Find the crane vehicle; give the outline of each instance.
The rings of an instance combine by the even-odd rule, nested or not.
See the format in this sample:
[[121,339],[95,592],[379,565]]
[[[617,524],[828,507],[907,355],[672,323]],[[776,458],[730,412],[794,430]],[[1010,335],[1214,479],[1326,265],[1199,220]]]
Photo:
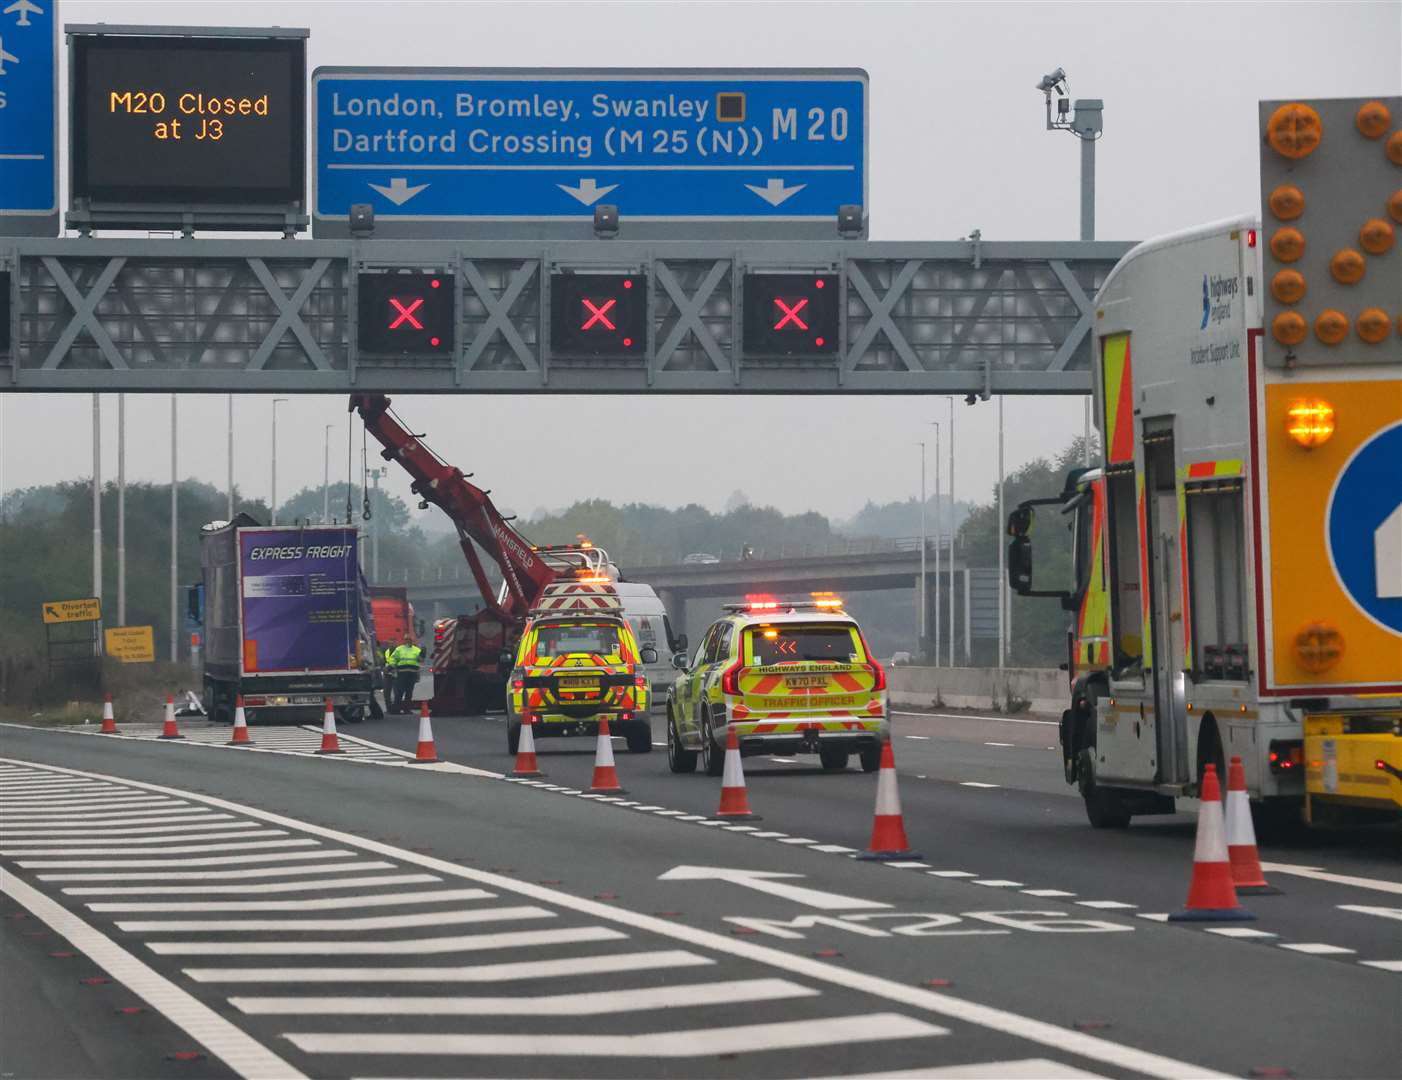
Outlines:
[[[1253,216],[1218,222],[1139,244],[1120,261],[1094,298],[1093,385],[1104,462],[1069,474],[1062,494],[1020,504],[1008,519],[1010,585],[1022,595],[1058,598],[1075,617],[1069,649],[1070,703],[1060,724],[1065,776],[1080,787],[1092,825],[1123,828],[1134,815],[1173,812],[1176,797],[1197,795],[1208,763],[1221,775],[1225,757],[1241,755],[1252,800],[1311,821],[1402,813],[1402,318],[1402,253],[1391,240],[1402,219],[1402,136],[1387,118],[1402,115],[1402,98],[1262,103],[1264,224]],[[1068,529],[1072,558],[1058,557]]]
[[[396,462],[411,475],[411,491],[419,497],[422,509],[434,504],[446,513],[457,530],[459,543],[483,600],[483,607],[473,614],[435,620],[431,669],[434,677],[434,712],[469,713],[502,706],[507,677],[525,619],[551,583],[568,576],[618,579],[619,573],[604,551],[587,542],[570,545],[534,546],[496,509],[487,492],[471,482],[471,475],[445,462],[391,412],[391,399],[380,394],[352,395],[349,408],[358,412],[368,432],[382,444],[382,458]],[[501,587],[494,588],[478,548],[501,570]]]

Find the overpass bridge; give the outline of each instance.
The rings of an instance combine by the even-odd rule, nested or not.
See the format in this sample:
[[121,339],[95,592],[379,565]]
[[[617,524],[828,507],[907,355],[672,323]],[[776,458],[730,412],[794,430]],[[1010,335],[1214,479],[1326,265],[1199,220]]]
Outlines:
[[[754,549],[749,559],[734,554],[706,563],[647,564],[627,563],[621,568],[628,580],[653,585],[665,605],[674,627],[693,636],[709,622],[720,602],[739,600],[752,593],[783,595],[829,590],[842,595],[878,590],[919,589],[921,540],[917,538],[836,540],[825,544],[793,544]],[[996,570],[969,569],[948,538],[941,539],[939,594],[954,599],[956,656],[969,656],[974,638],[996,637],[997,587]],[[471,612],[481,605],[476,586],[464,562],[439,566],[391,569],[382,573],[377,584],[406,586],[417,611],[432,619]],[[930,625],[934,618],[936,539],[925,539]],[[948,624],[947,606],[941,616],[941,630]],[[690,625],[688,615],[696,615],[696,626]]]

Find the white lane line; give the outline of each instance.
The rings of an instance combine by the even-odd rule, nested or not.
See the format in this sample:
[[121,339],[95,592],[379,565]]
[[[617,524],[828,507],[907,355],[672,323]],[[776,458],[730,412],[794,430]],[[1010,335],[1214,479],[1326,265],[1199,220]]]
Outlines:
[[857,850],[840,845],[830,844],[820,844],[812,846],[811,850],[826,853],[838,853],[845,854],[852,853]]
[[1137,912],[1136,917],[1152,921],[1163,923],[1167,923],[1170,917],[1169,913],[1147,913]]
[[687,822],[699,822],[707,819],[703,815],[684,815],[676,820]]
[[[224,822],[211,821],[194,824],[157,824],[95,829],[91,826],[79,827],[25,828],[20,829],[0,828],[0,840],[8,841],[16,837],[66,837],[96,839],[115,837],[156,835],[199,832],[203,830],[229,830],[250,828],[250,823],[231,821]],[[285,830],[265,830],[261,831],[286,835]]]
[[903,738],[916,741],[928,741],[932,738],[930,736],[912,735],[902,735]]
[[931,717],[962,720],[988,721],[1045,726],[1059,726],[1059,721],[1048,721],[997,716],[945,714],[939,713],[911,712],[898,710],[892,710],[892,716],[899,716]]
[[147,947],[159,955],[203,955],[226,956],[243,955],[326,956],[379,955],[434,955],[452,952],[473,951],[597,941],[611,941],[626,938],[626,934],[601,926],[474,935],[461,935],[439,938],[400,939],[384,941],[347,941],[336,939],[293,942],[146,942]]
[[785,833],[777,831],[756,831],[750,834],[753,838],[776,839],[783,838],[789,835]]
[[969,781],[959,782],[959,786],[984,789],[1000,788],[999,784],[992,783]]
[[164,977],[71,912],[11,874],[0,875],[0,889],[66,939],[113,978],[227,1064],[237,1074],[250,1080],[272,1076],[300,1080],[305,1075],[214,1011]]
[[1384,960],[1380,961],[1358,961],[1362,965],[1393,972],[1402,972],[1402,960]]
[[259,878],[312,874],[328,874],[377,869],[395,869],[397,864],[381,861],[320,864],[304,866],[286,866],[229,871],[114,873],[73,873],[36,875],[40,881],[96,881],[119,882],[146,881],[158,882],[195,881],[203,882],[213,880]]
[[1063,898],[1075,896],[1074,892],[1056,889],[1024,889],[1020,890],[1023,894],[1041,898]]
[[953,879],[966,878],[974,878],[979,875],[969,872],[957,870],[931,870],[927,872],[931,876]]
[[1335,955],[1354,954],[1356,950],[1323,943],[1280,943],[1277,947],[1309,955]]
[[1022,1059],[1007,1061],[969,1063],[950,1066],[817,1078],[815,1080],[1107,1080],[1102,1075],[1088,1072],[1047,1059]]
[[280,840],[251,840],[234,843],[202,844],[189,844],[181,846],[167,846],[156,849],[149,847],[124,847],[112,846],[89,848],[0,849],[0,856],[20,857],[47,856],[110,855],[195,854],[232,851],[265,850],[275,848],[304,847],[318,846],[316,841],[308,839],[284,839]]
[[292,984],[341,983],[349,985],[371,983],[484,983],[660,970],[714,965],[715,960],[684,950],[656,950],[642,952],[451,967],[398,967],[262,968],[252,967],[185,969],[182,974],[199,983],[288,983]]
[[[1114,1067],[1121,1072],[1136,1072],[1162,1080],[1177,1080],[1186,1074],[1207,1080],[1228,1080],[1226,1075],[1192,1064],[1016,1013],[803,956],[617,906],[588,899],[490,872],[462,866],[439,858],[213,796],[187,792],[189,799],[206,806],[236,812],[274,824],[294,828],[315,836],[478,884],[561,907],[579,914],[750,961],[811,980],[884,999],[898,1005],[965,1022]],[[141,781],[122,781],[130,787],[161,793],[179,793],[174,789]],[[118,779],[99,774],[50,766],[52,772],[95,779]],[[0,759],[0,763],[25,764],[14,759]]]
[[1084,906],[1089,908],[1105,910],[1120,909],[1132,909],[1138,906],[1130,903],[1108,900],[1081,900],[1074,902],[1079,906]]
[[160,807],[174,807],[189,808],[177,800],[166,798],[133,797],[127,797],[90,800],[85,797],[77,797],[62,800],[45,798],[41,800],[0,800],[0,811],[32,811],[68,812],[82,810],[106,810]]
[[509,907],[343,918],[222,919],[218,920],[153,920],[117,921],[117,927],[126,932],[139,933],[197,932],[243,933],[248,932],[279,932],[300,933],[310,931],[342,932],[405,929],[429,926],[476,924],[497,921],[519,921],[556,918],[555,912],[533,905],[521,905]]
[[978,885],[997,888],[1018,888],[1022,887],[1023,883],[1011,880],[997,879],[975,879],[972,883]]
[[1245,927],[1205,927],[1205,932],[1224,937],[1232,938],[1249,939],[1276,938],[1277,934]]
[[627,1035],[476,1034],[466,1035],[417,1033],[409,1039],[402,1035],[314,1033],[285,1033],[281,1036],[306,1053],[385,1055],[406,1054],[500,1056],[528,1055],[586,1057],[679,1058],[789,1049],[945,1035],[948,1029],[896,1013],[873,1014],[715,1028],[664,1031]]
[[[104,825],[155,822],[176,822],[228,817],[230,815],[213,815],[190,806],[177,806],[168,808],[156,808],[131,811],[119,811],[104,813],[82,813],[80,821],[85,826],[100,823]],[[75,823],[74,815],[66,813],[53,813],[31,814],[5,813],[5,821],[13,823],[35,824],[54,823]]]
[[1337,884],[1346,885],[1398,895],[1402,895],[1402,883],[1384,880],[1337,874],[1325,872],[1322,868],[1270,862],[1261,863],[1262,870],[1268,873],[1287,874]]
[[230,1004],[250,1015],[440,1016],[594,1016],[668,1008],[691,1009],[698,1006],[792,999],[818,996],[818,991],[781,978],[752,979],[610,991],[595,991],[544,996],[468,997],[423,996],[331,997],[230,997]]
[[1015,747],[1016,744],[1003,742],[997,742],[985,741],[983,745],[992,747],[1007,748]]
[[264,895],[297,892],[338,890],[399,884],[420,884],[440,882],[441,878],[436,875],[418,873],[399,875],[324,879],[320,878],[293,882],[250,884],[237,883],[215,885],[172,887],[167,886],[147,887],[92,887],[63,888],[62,892],[67,895],[79,896],[152,895]]
[[74,783],[61,780],[40,780],[36,781],[8,782],[0,781],[0,794],[7,796],[20,795],[32,793],[66,793],[71,792],[88,794],[118,790],[114,785],[92,782],[84,782]]
[[89,910],[105,912],[183,913],[204,912],[286,912],[428,904],[443,902],[460,902],[495,898],[495,894],[481,889],[438,889],[438,890],[311,899],[268,901],[231,900],[227,901],[87,903]]
[[1341,910],[1372,915],[1395,920],[1402,921],[1402,909],[1364,905],[1343,904],[1336,906]]
[[724,827],[724,831],[739,832],[743,833],[752,832],[758,832],[758,826],[742,825],[728,825]]
[[[237,831],[229,832],[201,833],[190,835],[128,836],[113,840],[113,844],[134,845],[149,845],[163,851],[192,850],[158,846],[207,840],[223,840],[250,837],[287,837],[287,830],[278,830],[246,824],[241,828],[234,826]],[[54,837],[14,840],[4,839],[6,844],[14,848],[31,848],[49,845],[57,847],[77,847],[87,844],[99,843],[103,838],[102,832],[83,837]],[[100,853],[116,853],[126,849],[107,846],[95,849]],[[7,851],[1,853],[8,854],[15,853]]]
[[356,853],[344,850],[326,852],[316,851],[280,852],[268,854],[231,855],[194,859],[77,859],[62,861],[19,861],[17,865],[25,869],[73,869],[90,868],[165,869],[295,861],[303,859],[353,857]]
[[640,812],[653,812],[664,809],[664,807],[653,805],[637,805],[633,808]]
[[684,811],[669,809],[659,809],[652,812],[657,816],[664,816],[675,817],[683,815]]
[[813,845],[818,844],[816,840],[810,838],[794,837],[788,837],[777,842],[787,845]]
[[883,863],[886,867],[901,869],[928,869],[930,865],[919,861],[891,861]]

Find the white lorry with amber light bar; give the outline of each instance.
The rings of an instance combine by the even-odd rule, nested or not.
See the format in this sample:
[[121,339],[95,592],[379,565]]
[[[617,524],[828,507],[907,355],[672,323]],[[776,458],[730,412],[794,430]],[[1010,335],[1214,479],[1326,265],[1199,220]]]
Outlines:
[[1009,517],[1009,580],[1021,595],[1058,598],[1074,618],[1069,640],[1070,701],[1060,727],[1066,778],[1080,787],[1092,825],[1123,828],[1134,815],[1173,812],[1176,796],[1197,796],[1206,765],[1241,755],[1251,797],[1258,805],[1314,820],[1402,813],[1402,311],[1402,254],[1393,241],[1402,220],[1402,98],[1261,103],[1263,215],[1222,221],[1139,244],[1111,271],[1094,298],[1093,383],[1103,459],[1098,468],[1072,472],[1061,495],[1022,503]]

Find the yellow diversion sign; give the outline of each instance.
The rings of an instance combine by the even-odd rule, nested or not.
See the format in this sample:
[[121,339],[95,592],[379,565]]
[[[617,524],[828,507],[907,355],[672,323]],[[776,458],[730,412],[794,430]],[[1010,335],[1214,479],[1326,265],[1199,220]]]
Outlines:
[[106,654],[125,663],[152,663],[155,659],[153,626],[147,625],[110,628],[104,631]]
[[42,615],[44,623],[49,624],[97,621],[101,619],[101,602],[98,597],[78,599],[47,601],[42,604]]

